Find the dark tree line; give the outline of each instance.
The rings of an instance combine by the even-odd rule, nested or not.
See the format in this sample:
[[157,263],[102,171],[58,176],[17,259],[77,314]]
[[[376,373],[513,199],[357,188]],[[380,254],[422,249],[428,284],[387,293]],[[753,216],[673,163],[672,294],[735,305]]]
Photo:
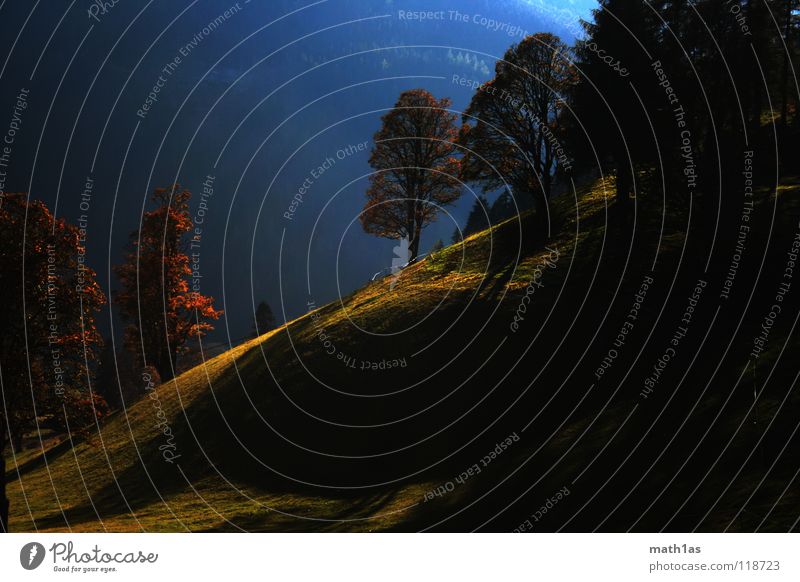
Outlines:
[[784,165],[796,155],[800,123],[797,114],[797,93],[790,75],[797,56],[798,0],[745,0],[730,3],[717,0],[632,2],[624,0],[602,0],[591,22],[584,22],[586,36],[575,48],[579,81],[570,93],[569,110],[562,122],[572,150],[584,167],[599,164],[617,176],[617,198],[624,203],[632,190],[638,170],[664,167],[670,193],[684,200],[689,193],[700,196],[732,186],[731,180],[738,179],[744,149],[757,151],[756,167],[767,169],[775,164],[776,138]]
[[464,239],[489,227],[498,224],[523,212],[533,207],[533,197],[523,197],[515,198],[505,189],[497,197],[493,203],[489,202],[485,194],[479,194],[474,201],[466,222],[463,229],[455,229],[451,238],[451,243],[457,243]]

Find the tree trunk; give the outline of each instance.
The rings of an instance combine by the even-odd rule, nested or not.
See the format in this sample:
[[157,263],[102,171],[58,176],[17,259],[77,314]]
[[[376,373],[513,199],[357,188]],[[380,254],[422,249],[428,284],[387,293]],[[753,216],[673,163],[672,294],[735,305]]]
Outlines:
[[409,242],[409,263],[414,261],[418,257],[419,251],[419,247],[421,235],[421,227],[419,224],[415,227],[413,237]]
[[4,426],[0,431],[0,533],[8,533],[9,501],[6,496],[6,471],[5,460],[6,430]]
[[173,370],[175,362],[174,358],[167,354],[159,359],[159,361],[156,366],[159,377],[161,383],[166,383],[174,378]]

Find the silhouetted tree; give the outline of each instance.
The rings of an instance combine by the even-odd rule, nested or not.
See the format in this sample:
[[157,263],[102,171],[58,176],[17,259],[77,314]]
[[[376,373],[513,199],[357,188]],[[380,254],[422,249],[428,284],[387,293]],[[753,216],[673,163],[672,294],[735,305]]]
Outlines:
[[475,200],[466,222],[463,232],[463,236],[466,237],[486,229],[490,226],[489,213],[489,204],[484,195],[479,195]]
[[547,33],[539,33],[525,38],[518,44],[512,46],[496,64],[495,77],[478,89],[464,115],[460,142],[466,150],[462,162],[463,177],[468,180],[481,182],[486,192],[511,186],[515,192],[533,196],[539,206],[543,206],[550,195],[555,171],[558,164],[566,171],[570,166],[570,157],[560,142],[557,124],[562,104],[562,95],[573,82],[569,49],[557,36]]
[[53,216],[43,202],[29,200],[25,194],[5,194],[0,201],[0,303],[4,306],[0,313],[0,388],[3,404],[0,417],[0,531],[8,531],[8,503],[5,486],[5,452],[7,437],[11,442],[13,452],[18,452],[25,432],[43,427],[78,433],[107,412],[105,403],[91,388],[94,366],[102,341],[95,324],[95,316],[106,299],[95,279],[95,272],[85,265],[85,251],[77,227]]
[[272,330],[276,327],[276,321],[272,311],[268,304],[264,301],[261,301],[257,307],[255,313],[255,318],[253,330],[253,335],[257,337]]
[[[797,157],[800,140],[800,116],[796,113],[800,97],[797,93],[791,79],[792,73],[795,69],[794,63],[800,62],[800,45],[797,41],[798,33],[800,29],[800,0],[774,0],[772,5],[777,4],[774,9],[781,31],[781,42],[777,42],[773,48],[780,73],[776,80],[776,101],[780,103],[781,118],[780,133],[780,145],[783,152],[782,162],[786,168],[794,169],[792,161]],[[769,25],[763,28],[769,29]]]
[[511,194],[507,191],[503,191],[491,206],[489,213],[489,219],[492,225],[497,224],[522,212],[530,208],[530,198],[525,198],[518,200],[513,199]]
[[123,347],[115,352],[113,342],[108,338],[101,353],[96,382],[96,391],[103,396],[111,408],[119,408],[128,406],[144,393],[145,384],[142,380],[142,371],[138,366],[132,353]]
[[443,249],[444,248],[444,244],[442,240],[441,239],[437,239],[433,244],[429,250],[429,254],[433,254]]
[[[575,50],[577,81],[569,90],[570,110],[564,112],[562,123],[567,129],[567,141],[579,168],[601,168],[609,166],[616,177],[616,198],[620,204],[627,204],[633,185],[633,173],[638,164],[651,163],[655,156],[653,152],[653,136],[649,128],[650,119],[639,98],[652,107],[651,114],[664,109],[667,103],[663,91],[649,99],[651,87],[658,87],[659,79],[649,69],[651,62],[645,50],[666,32],[656,25],[654,12],[645,3],[622,0],[600,0],[598,9],[593,11],[594,20],[583,22],[587,37],[577,43]],[[672,15],[682,15],[684,9],[677,1],[670,7]],[[661,62],[668,62],[670,58],[664,57]]]
[[141,366],[151,365],[157,370],[162,381],[168,381],[174,377],[176,356],[190,337],[203,336],[214,327],[208,320],[218,319],[223,311],[214,309],[212,297],[201,294],[196,285],[190,286],[191,271],[185,238],[193,227],[189,211],[190,192],[176,185],[168,189],[157,188],[151,197],[157,208],[144,214],[140,230],[131,233],[131,249],[123,263],[114,269],[123,287],[115,296],[122,317],[129,323],[125,333],[126,346],[135,354]]
[[[617,179],[617,199],[626,202],[636,172],[656,168],[665,178],[667,196],[685,204],[690,196],[721,192],[733,197],[738,184],[743,149],[756,151],[754,177],[766,181],[775,163],[776,137],[784,164],[795,155],[798,134],[791,129],[797,95],[788,79],[793,60],[797,58],[798,0],[741,0],[733,3],[714,0],[656,0],[648,2],[601,0],[591,22],[584,23],[586,37],[576,45],[576,67],[582,74],[568,101],[575,115],[569,122],[570,149],[580,154],[583,167],[610,164]],[[722,205],[735,219],[736,205]],[[709,199],[709,215],[717,215]]]
[[455,143],[457,136],[456,115],[448,111],[452,101],[446,98],[437,99],[422,88],[403,92],[392,110],[382,117],[382,127],[374,136],[375,144],[369,162],[376,171],[370,178],[370,186],[367,192],[367,201],[361,216],[361,222],[366,232],[390,239],[408,238],[411,262],[417,257],[422,229],[436,218],[441,207],[452,203],[462,194],[457,178],[459,171],[459,162],[454,156],[457,150]]

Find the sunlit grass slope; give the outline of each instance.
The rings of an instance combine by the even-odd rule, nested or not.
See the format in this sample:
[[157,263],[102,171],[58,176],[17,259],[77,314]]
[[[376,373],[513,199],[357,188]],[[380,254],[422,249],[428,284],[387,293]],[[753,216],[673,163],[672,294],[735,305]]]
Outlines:
[[[535,482],[530,508],[569,482],[612,439],[638,438],[634,432],[653,420],[649,412],[639,413],[617,434],[638,396],[638,386],[615,393],[610,383],[586,392],[590,377],[619,325],[607,322],[608,332],[593,338],[605,321],[619,321],[646,272],[666,278],[659,294],[666,294],[671,273],[696,269],[702,254],[686,247],[687,212],[671,209],[665,222],[659,196],[642,197],[624,220],[613,201],[613,183],[599,181],[553,199],[549,239],[534,214],[507,221],[440,251],[403,271],[395,282],[390,276],[212,359],[128,405],[75,443],[46,441],[45,452],[28,450],[8,463],[13,531],[379,530],[480,527],[484,521],[462,522],[448,517],[481,495],[498,495],[492,476],[480,475],[442,500],[424,501],[426,493],[469,464],[490,444],[532,422],[520,444],[496,461],[496,471],[521,486],[502,494],[513,500]],[[703,523],[712,529],[732,518],[763,469],[752,466],[725,492],[717,511]],[[699,403],[692,431],[714,416],[724,400],[724,391],[714,390]],[[787,185],[780,192],[779,227],[789,233],[793,227],[785,209],[797,209],[797,185]],[[511,529],[528,513],[505,516],[496,508],[483,510],[488,528]],[[347,363],[403,360],[408,364],[387,374],[350,368]],[[533,280],[543,282],[515,333],[509,329]],[[782,395],[766,393],[758,411],[763,417],[780,406]],[[770,370],[782,354],[772,349],[759,360],[760,369]],[[642,317],[660,318],[657,294],[645,306]],[[687,505],[686,514],[701,521],[704,498]],[[668,480],[671,469],[658,467],[647,478]],[[555,369],[548,359],[554,347],[563,350],[556,358],[565,365]],[[720,423],[732,431],[744,411]],[[779,346],[787,328],[778,327],[772,345]],[[731,404],[746,412],[748,399],[737,397]],[[800,503],[795,489],[780,504]],[[582,354],[588,339],[596,339],[597,348]],[[767,485],[762,503],[778,495]],[[729,454],[751,441],[734,441]],[[766,208],[776,200],[766,194],[761,205]],[[527,388],[539,371],[538,388]],[[574,325],[579,314],[589,322]],[[544,472],[557,461],[558,471]],[[635,224],[633,239],[625,233]],[[388,449],[398,454],[381,458]]]

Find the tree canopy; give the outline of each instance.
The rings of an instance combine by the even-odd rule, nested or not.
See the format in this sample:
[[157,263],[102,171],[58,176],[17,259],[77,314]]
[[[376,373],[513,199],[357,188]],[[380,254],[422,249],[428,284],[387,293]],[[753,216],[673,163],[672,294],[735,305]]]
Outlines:
[[0,531],[6,531],[8,506],[5,495],[5,454],[6,435],[10,437],[14,452],[18,454],[24,432],[45,427],[76,433],[107,412],[105,402],[92,390],[93,370],[103,341],[96,328],[95,317],[106,299],[95,279],[95,272],[85,264],[85,233],[62,219],[56,219],[43,202],[29,200],[26,194],[5,194],[0,202],[0,292],[3,308],[0,312],[0,388],[3,402],[0,417]]
[[157,206],[143,215],[140,229],[131,233],[131,249],[124,262],[115,269],[123,288],[115,296],[122,316],[128,323],[125,333],[126,346],[138,357],[140,365],[153,365],[163,382],[174,378],[176,356],[190,337],[201,337],[214,328],[210,320],[218,319],[223,311],[213,308],[213,297],[201,294],[197,281],[190,281],[192,275],[186,237],[193,228],[189,210],[190,192],[176,185],[170,188],[160,188],[153,191],[152,200]]
[[478,88],[462,118],[465,122],[459,139],[465,150],[462,166],[464,179],[482,183],[486,192],[510,186],[515,196],[533,196],[540,205],[550,196],[555,172],[559,165],[564,172],[571,168],[570,159],[561,142],[557,125],[563,104],[562,98],[574,80],[568,47],[558,36],[548,33],[539,33],[527,37],[507,50],[503,58],[497,61],[494,78]]
[[408,238],[409,242],[410,260],[414,260],[418,255],[422,229],[436,218],[442,207],[453,203],[462,193],[457,177],[459,173],[459,162],[456,157],[457,115],[449,111],[452,102],[447,98],[437,99],[422,88],[403,92],[392,110],[382,117],[382,127],[374,136],[375,144],[369,162],[376,172],[371,175],[366,204],[360,218],[366,232],[390,239]]

